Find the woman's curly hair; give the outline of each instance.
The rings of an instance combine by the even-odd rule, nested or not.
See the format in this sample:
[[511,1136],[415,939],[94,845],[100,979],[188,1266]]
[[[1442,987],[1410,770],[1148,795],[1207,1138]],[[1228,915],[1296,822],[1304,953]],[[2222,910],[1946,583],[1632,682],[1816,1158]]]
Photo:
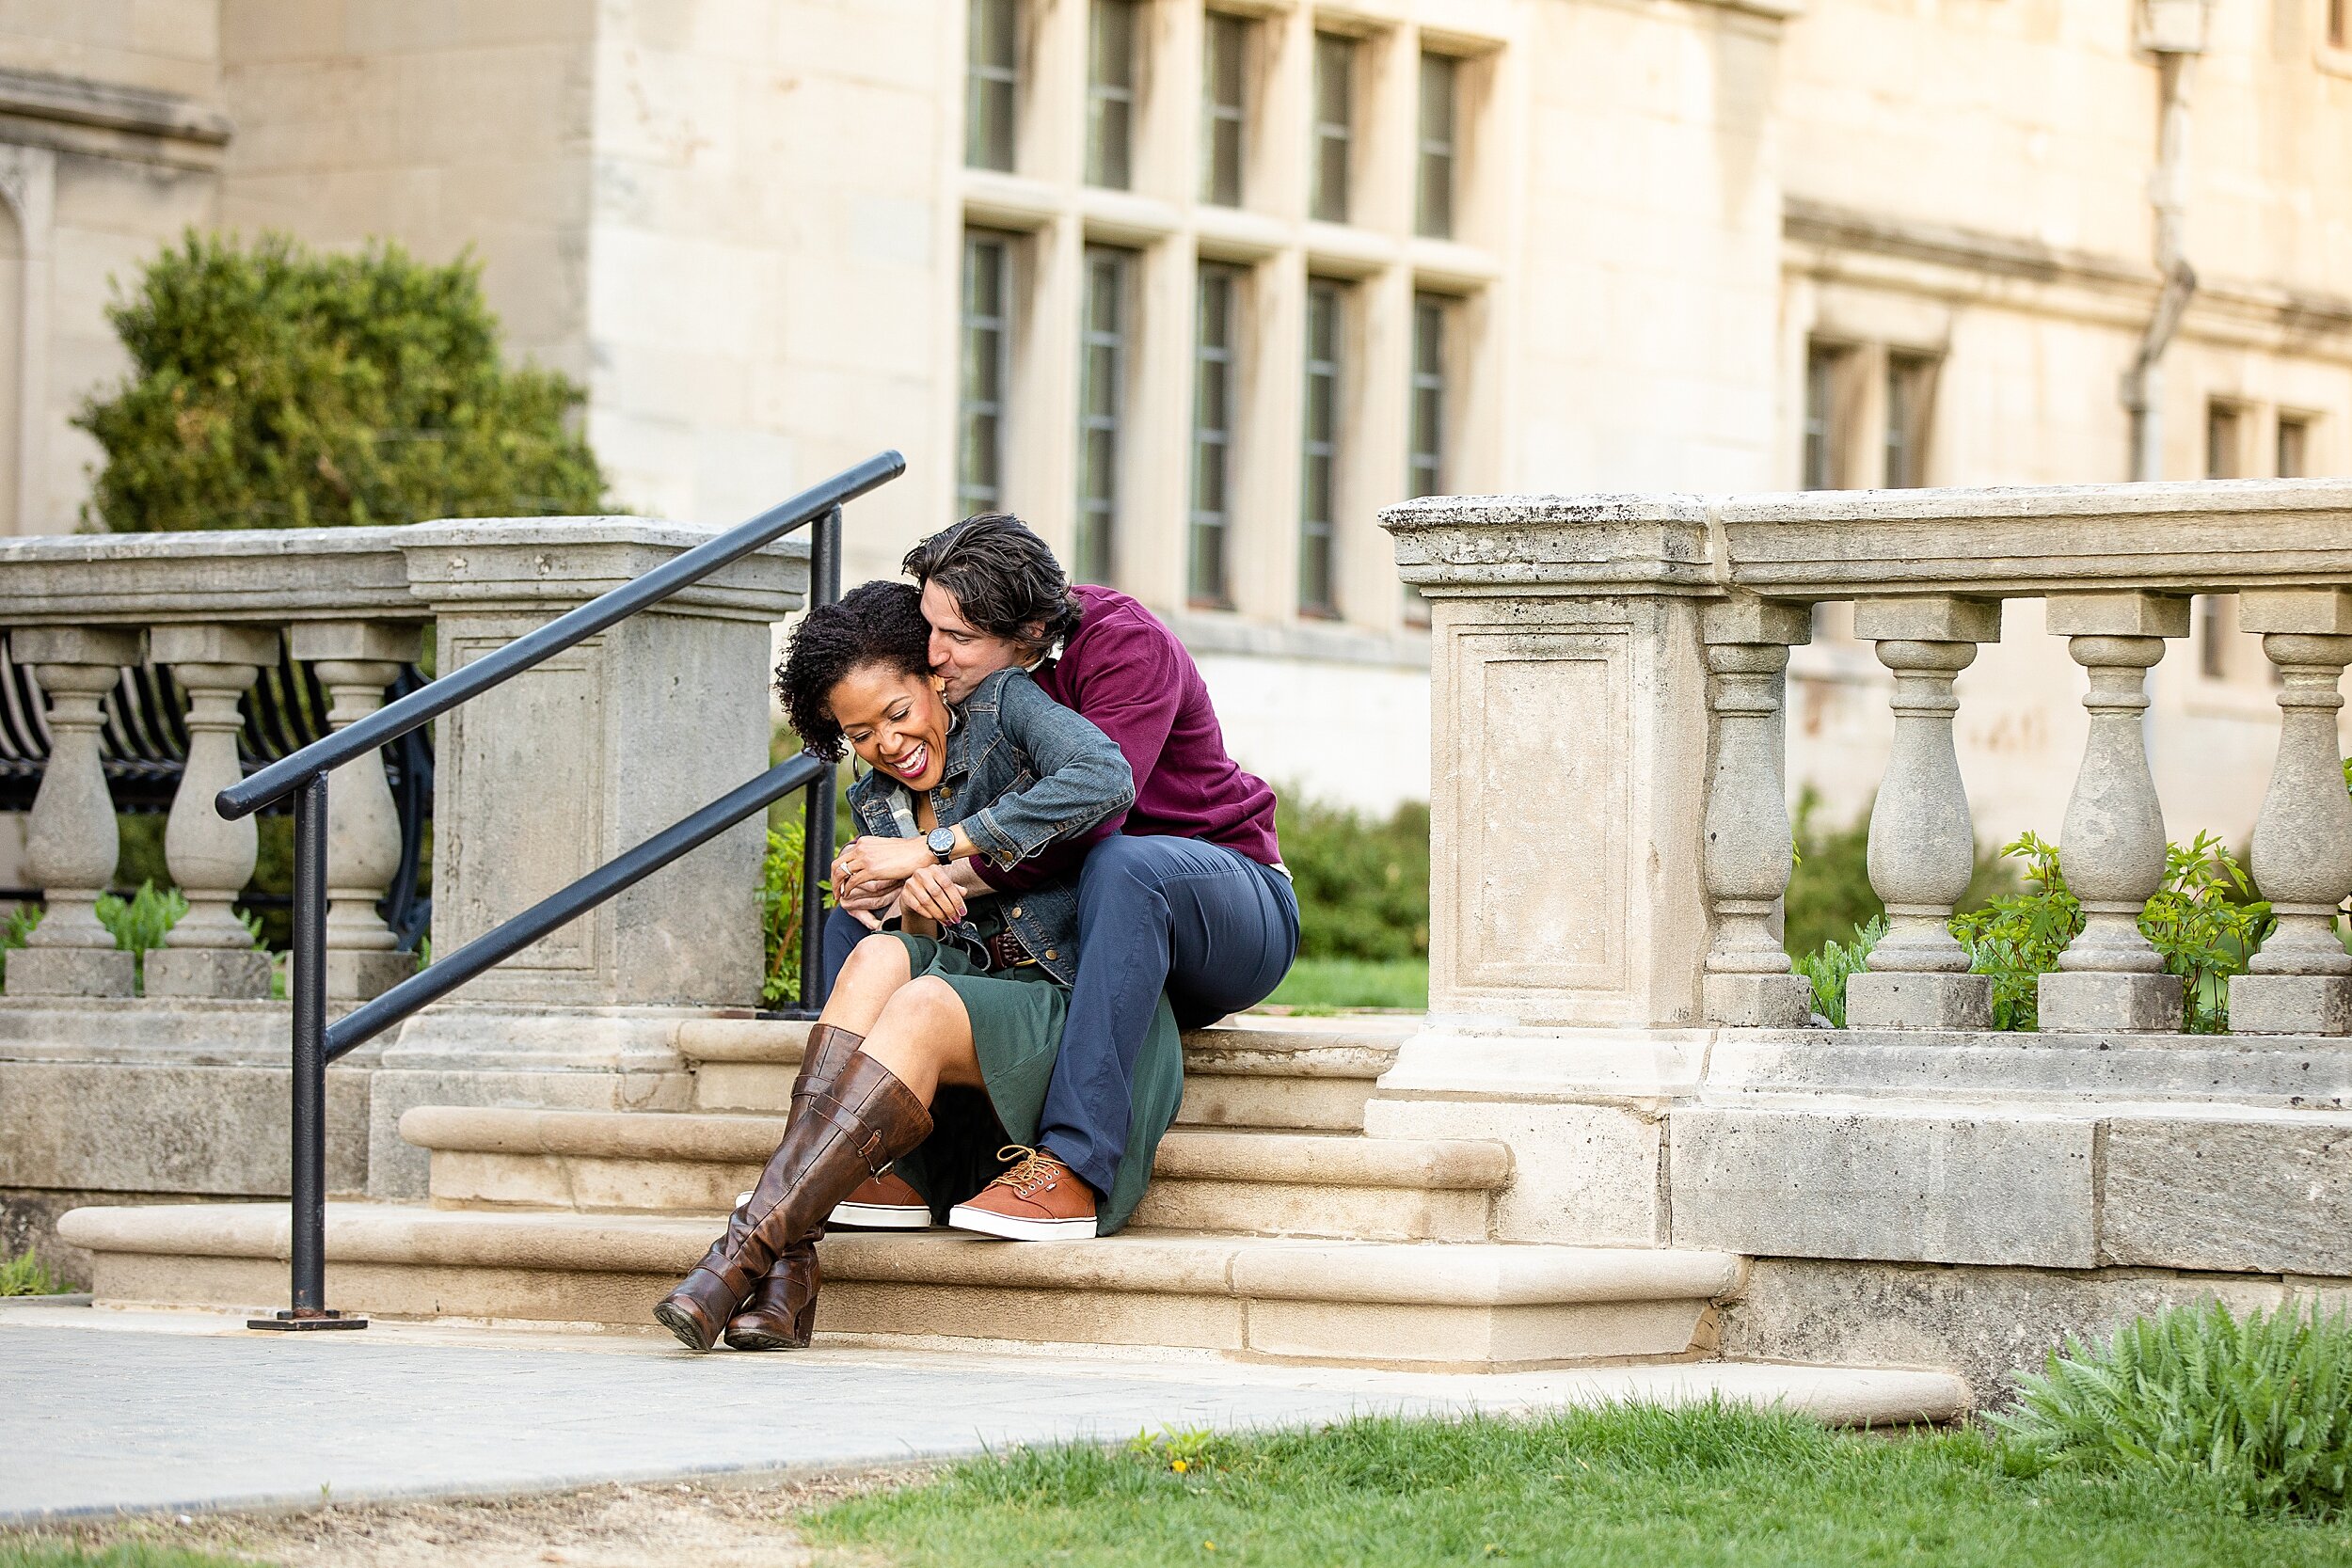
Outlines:
[[810,609],[791,634],[784,659],[776,670],[777,688],[790,725],[807,750],[835,761],[844,754],[844,736],[828,705],[834,688],[853,670],[879,663],[904,674],[928,675],[930,627],[921,611],[919,590],[906,582],[878,579],[850,590],[836,604]]

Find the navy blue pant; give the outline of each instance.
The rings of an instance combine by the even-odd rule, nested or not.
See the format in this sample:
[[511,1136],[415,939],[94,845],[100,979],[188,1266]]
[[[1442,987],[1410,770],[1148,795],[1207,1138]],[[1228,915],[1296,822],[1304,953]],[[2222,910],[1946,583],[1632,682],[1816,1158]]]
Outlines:
[[[1164,990],[1181,1027],[1196,1028],[1265,999],[1287,973],[1295,956],[1299,934],[1297,904],[1287,877],[1223,847],[1188,839],[1119,834],[1096,844],[1084,864],[1079,884],[1079,968],[1064,1035],[1041,1117],[1041,1142],[1100,1194],[1110,1190],[1129,1130],[1132,1071]],[[836,909],[823,929],[828,979],[836,975],[866,927]]]

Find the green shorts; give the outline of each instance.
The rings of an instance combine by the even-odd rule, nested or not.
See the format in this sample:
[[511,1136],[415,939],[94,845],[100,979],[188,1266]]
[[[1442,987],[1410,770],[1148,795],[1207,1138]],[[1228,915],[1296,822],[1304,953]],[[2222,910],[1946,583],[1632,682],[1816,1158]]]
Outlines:
[[[894,932],[907,948],[914,976],[938,976],[955,990],[968,1016],[985,1090],[942,1086],[935,1101],[933,1135],[895,1168],[930,1202],[936,1217],[977,1193],[1004,1168],[996,1150],[1006,1144],[1036,1145],[1041,1109],[1061,1040],[1071,993],[1041,966],[984,972],[963,949],[928,938]],[[1164,995],[1131,1077],[1131,1126],[1111,1192],[1098,1203],[1098,1233],[1109,1235],[1124,1225],[1147,1186],[1158,1143],[1176,1114],[1183,1091],[1181,1041],[1171,1009]]]

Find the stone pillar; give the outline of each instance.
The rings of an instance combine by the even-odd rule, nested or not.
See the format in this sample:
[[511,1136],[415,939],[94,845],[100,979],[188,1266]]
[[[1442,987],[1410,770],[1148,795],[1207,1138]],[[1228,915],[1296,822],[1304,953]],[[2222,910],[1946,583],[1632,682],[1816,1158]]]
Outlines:
[[1895,674],[1895,732],[1887,768],[1871,815],[1867,856],[1870,881],[1887,909],[1889,928],[1869,958],[1867,971],[1848,981],[1848,1025],[1857,1028],[1983,1029],[1991,1026],[1991,980],[1967,973],[1969,958],[1947,926],[1974,872],[1973,821],[1954,744],[1955,676],[1976,657],[1977,644],[1999,640],[1999,603],[1940,594],[1859,600],[1855,610],[1856,635],[1876,641],[1878,658]]
[[122,668],[141,662],[141,638],[135,631],[48,626],[21,628],[10,634],[11,655],[17,663],[32,666],[46,698],[52,751],[26,823],[28,866],[45,895],[45,911],[26,948],[8,956],[5,974],[8,995],[128,996],[134,992],[135,960],[97,920],[93,906],[113,879],[120,850],[118,828],[101,761],[102,699],[118,685]]
[[2280,740],[2270,782],[2253,833],[2250,868],[2279,924],[2244,974],[2230,979],[2230,1024],[2233,1034],[2352,1034],[2352,955],[2346,955],[2334,928],[2335,911],[2352,886],[2352,800],[2344,786],[2338,734],[2341,675],[2352,657],[2352,593],[2328,588],[2248,590],[2240,597],[2240,627],[2264,633],[2264,649],[2284,676],[2276,699],[2281,710]]
[[[798,603],[805,562],[776,552],[756,555],[563,653],[446,715],[437,722],[433,944],[444,955],[760,772],[768,765],[770,626]],[[765,826],[754,818],[468,984],[466,1000],[537,1006],[742,1006],[755,1003],[764,962],[757,892]],[[437,627],[438,670],[445,675],[711,536],[708,531],[631,518],[430,523],[404,531],[411,589],[429,605]]]
[[227,822],[215,811],[215,795],[242,777],[236,740],[244,723],[238,702],[278,654],[276,632],[238,626],[199,624],[157,626],[150,634],[150,657],[167,667],[187,697],[188,754],[166,828],[165,850],[171,878],[190,906],[167,937],[165,948],[149,954],[145,965],[145,989],[150,995],[262,998],[270,991],[270,958],[253,948],[252,937],[231,907],[253,875],[258,848],[258,828],[251,817]]
[[[397,938],[375,911],[398,870],[401,848],[400,822],[380,752],[349,763],[330,775],[328,798],[328,911],[326,923],[326,995],[333,1001],[358,1002],[374,997],[415,972],[415,956],[396,951]],[[337,731],[383,706],[385,690],[418,654],[420,638],[417,626],[370,622],[304,622],[289,633],[293,657],[310,664],[331,696],[329,726]]]
[[1700,618],[1715,722],[1714,751],[1705,818],[1705,876],[1715,921],[1702,984],[1707,1020],[1734,1025],[1801,1026],[1809,1022],[1813,1000],[1809,984],[1795,974],[1770,920],[1792,871],[1791,831],[1787,807],[1782,715],[1788,646],[1810,641],[1810,607],[1749,600],[1706,606]]
[[2183,1026],[2183,981],[2161,972],[2161,959],[2137,927],[2138,916],[2164,879],[2167,842],[2164,821],[2147,755],[2141,716],[2147,707],[2145,671],[2163,657],[2164,639],[2188,634],[2189,602],[2185,597],[2136,592],[2052,594],[2047,602],[2047,628],[2069,639],[2072,657],[2090,673],[2084,705],[2091,715],[2085,751],[2060,832],[2061,863],[2068,886],[2081,903],[2086,926],[2058,958],[2058,971],[2039,976],[2039,1026],[2047,1032],[2176,1032]]

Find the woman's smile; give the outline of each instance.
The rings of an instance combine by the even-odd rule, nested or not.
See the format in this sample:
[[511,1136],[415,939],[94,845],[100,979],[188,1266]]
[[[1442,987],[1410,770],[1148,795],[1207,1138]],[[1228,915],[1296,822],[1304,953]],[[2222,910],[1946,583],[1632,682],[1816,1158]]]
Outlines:
[[911,783],[920,781],[929,769],[932,749],[927,744],[917,743],[912,750],[897,757],[885,757],[881,759],[887,769]]

